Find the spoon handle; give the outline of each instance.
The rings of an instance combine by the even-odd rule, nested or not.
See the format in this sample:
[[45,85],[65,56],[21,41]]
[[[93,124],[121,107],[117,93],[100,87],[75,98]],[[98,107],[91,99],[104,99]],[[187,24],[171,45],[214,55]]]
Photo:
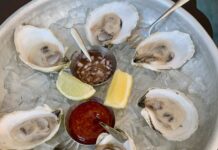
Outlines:
[[149,31],[149,36],[151,32],[151,31],[156,24],[168,16],[178,8],[182,6],[191,0],[179,0],[171,7],[162,15],[153,23],[151,25]]
[[109,133],[116,139],[120,142],[123,143],[125,143],[128,139],[127,135],[123,132],[122,131],[111,127],[101,121],[99,121],[99,124]]
[[71,29],[71,34],[80,48],[84,54],[88,59],[91,63],[91,58],[85,46],[84,42],[83,42],[81,37],[78,32],[73,26]]

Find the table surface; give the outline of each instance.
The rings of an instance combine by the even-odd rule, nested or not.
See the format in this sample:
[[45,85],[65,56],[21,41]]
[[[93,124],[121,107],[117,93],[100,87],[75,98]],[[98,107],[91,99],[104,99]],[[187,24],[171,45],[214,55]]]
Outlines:
[[[32,0],[0,0],[0,24],[4,22],[8,17],[18,9],[30,1]],[[201,24],[209,34],[212,37],[213,34],[212,27],[209,21],[205,15],[196,8],[196,0],[192,0],[183,7],[190,12]],[[176,1],[178,0],[174,0],[172,1]]]

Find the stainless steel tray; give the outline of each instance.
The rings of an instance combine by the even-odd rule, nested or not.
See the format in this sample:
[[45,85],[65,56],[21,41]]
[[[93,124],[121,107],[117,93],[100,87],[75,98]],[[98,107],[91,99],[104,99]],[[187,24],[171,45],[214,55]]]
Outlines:
[[[133,92],[130,99],[129,107],[124,110],[116,110],[117,126],[127,131],[134,139],[138,150],[201,150],[216,150],[218,147],[218,113],[217,109],[218,105],[218,54],[216,46],[206,32],[194,18],[183,9],[179,10],[162,23],[158,30],[163,31],[179,30],[190,34],[196,46],[196,53],[194,57],[179,70],[166,71],[161,73],[155,73],[151,71],[139,68],[135,68],[129,65],[133,50],[128,48],[114,51],[116,54],[120,68],[134,75],[134,85]],[[55,87],[55,81],[56,75],[51,74],[47,75],[33,70],[24,65],[17,57],[13,40],[13,33],[16,26],[23,23],[50,28],[60,39],[63,43],[73,51],[78,49],[75,43],[69,33],[69,27],[76,24],[80,28],[80,32],[84,34],[81,26],[85,20],[87,12],[99,5],[103,3],[111,1],[111,0],[34,0],[15,13],[4,23],[0,27],[0,107],[0,115],[14,110],[27,109],[46,103],[53,107],[61,107],[66,111],[73,102],[68,100],[58,93]],[[188,140],[181,142],[172,142],[168,141],[160,135],[150,129],[145,122],[140,116],[136,103],[137,99],[142,95],[147,88],[156,86],[174,88],[184,92],[192,99],[199,112],[200,122],[197,132]],[[149,24],[154,20],[166,9],[173,3],[169,0],[127,0],[137,7],[145,24]],[[50,141],[36,148],[37,149],[51,149],[67,137],[62,126],[59,133]],[[97,88],[98,91],[96,95],[103,98],[107,85]],[[90,147],[82,146],[75,143],[75,149],[93,149]]]

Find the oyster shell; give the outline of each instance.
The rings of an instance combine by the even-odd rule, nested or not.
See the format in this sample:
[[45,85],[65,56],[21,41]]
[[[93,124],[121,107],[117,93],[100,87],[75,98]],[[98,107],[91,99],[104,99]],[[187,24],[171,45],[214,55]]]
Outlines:
[[197,130],[199,121],[198,118],[198,114],[197,110],[193,104],[191,100],[182,93],[181,92],[169,89],[164,89],[154,88],[156,89],[151,89],[147,91],[145,95],[141,98],[139,105],[143,105],[144,109],[141,111],[141,115],[142,115],[149,125],[150,127],[159,132],[166,138],[169,140],[176,141],[182,141],[187,139]]
[[136,66],[140,66],[151,70],[157,71],[165,69],[177,69],[184,65],[188,60],[192,58],[195,52],[195,50],[193,42],[189,34],[183,33],[179,31],[173,31],[171,32],[160,32],[153,34],[138,45],[136,49],[135,55],[132,61],[132,64]]
[[100,134],[97,140],[96,145],[96,150],[109,150],[107,149],[112,150],[136,150],[136,148],[133,140],[128,135],[129,139],[124,143],[121,143],[118,141],[111,135],[107,133],[104,133]]
[[57,110],[52,112],[52,110],[46,105],[42,107],[37,107],[34,109],[26,111],[17,111],[7,114],[0,119],[0,149],[31,149],[51,139],[57,132],[59,128],[61,121],[62,110]]
[[97,8],[92,11],[87,18],[85,27],[86,31],[86,34],[89,41],[92,45],[102,45],[115,44],[119,44],[123,42],[130,36],[132,31],[137,25],[138,19],[139,21],[139,16],[136,8],[132,5],[126,2],[110,2],[112,3],[104,4],[104,5]]
[[29,25],[21,25],[15,29],[14,40],[16,49],[19,54],[20,59],[27,65],[36,70],[38,70],[44,72],[50,72],[59,70],[64,67],[64,66],[66,62],[62,62],[65,54],[65,49],[61,42],[59,41],[49,29],[44,28],[40,28]]

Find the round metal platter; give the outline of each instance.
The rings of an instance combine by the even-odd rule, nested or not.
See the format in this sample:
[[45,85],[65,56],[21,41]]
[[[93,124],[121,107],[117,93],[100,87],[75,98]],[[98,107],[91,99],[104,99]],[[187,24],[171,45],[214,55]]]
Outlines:
[[[131,66],[130,63],[134,50],[127,47],[121,50],[122,45],[117,46],[114,50],[117,58],[119,68],[133,75],[134,79],[134,85],[127,109],[121,110],[115,110],[116,118],[116,125],[128,133],[134,140],[138,150],[199,150],[216,150],[218,147],[218,113],[217,109],[218,105],[218,55],[216,46],[206,32],[194,18],[183,9],[180,9],[160,24],[157,31],[168,31],[179,30],[190,34],[195,45],[196,51],[195,56],[179,70],[175,70],[165,71],[158,73],[148,70]],[[61,107],[66,111],[70,106],[75,104],[75,102],[68,100],[57,91],[55,84],[57,74],[46,74],[33,70],[21,62],[17,55],[14,44],[13,37],[14,29],[19,25],[23,23],[50,28],[63,43],[67,47],[72,51],[79,50],[70,34],[69,29],[73,25],[77,26],[84,39],[85,37],[83,27],[87,14],[91,10],[104,3],[112,1],[110,0],[94,0],[90,1],[84,0],[34,0],[19,10],[0,26],[0,95],[0,115],[17,110],[23,110],[32,108],[39,105],[47,104],[53,108]],[[182,142],[175,142],[169,141],[151,129],[140,115],[140,110],[137,106],[137,101],[149,87],[173,88],[182,91],[192,100],[198,111],[199,115],[199,126],[197,131],[188,139]],[[127,0],[137,8],[140,14],[140,20],[139,24],[149,24],[159,17],[161,13],[172,5],[172,1],[166,0]],[[36,149],[51,149],[60,142],[64,141],[67,136],[63,124],[57,135],[50,141],[37,147]],[[108,85],[108,84],[97,88],[96,96],[104,98]],[[76,150],[95,149],[92,147],[81,145],[75,142],[72,149]]]

